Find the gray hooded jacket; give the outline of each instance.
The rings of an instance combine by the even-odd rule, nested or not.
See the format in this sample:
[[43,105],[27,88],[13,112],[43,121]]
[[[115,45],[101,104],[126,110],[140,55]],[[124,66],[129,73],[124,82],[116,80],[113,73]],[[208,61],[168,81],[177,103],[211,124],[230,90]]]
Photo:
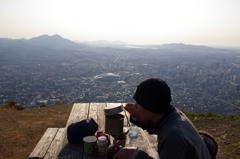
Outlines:
[[[175,108],[174,108],[172,112],[163,118],[157,125],[155,129],[155,133],[157,134],[158,138],[158,152],[160,159],[211,159],[211,157],[206,146],[204,142],[191,122],[181,111]],[[143,151],[139,150],[136,150],[133,155],[133,159],[142,159],[153,158]]]

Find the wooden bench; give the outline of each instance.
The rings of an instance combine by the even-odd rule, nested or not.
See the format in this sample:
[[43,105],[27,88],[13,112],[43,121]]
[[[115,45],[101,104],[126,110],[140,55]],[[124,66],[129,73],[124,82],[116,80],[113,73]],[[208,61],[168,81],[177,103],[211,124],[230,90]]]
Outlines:
[[[92,156],[85,153],[84,150],[83,144],[69,144],[67,138],[67,127],[71,124],[80,121],[89,117],[93,118],[97,122],[99,126],[98,131],[105,131],[105,121],[104,108],[114,105],[118,105],[121,103],[75,103],[70,114],[65,128],[48,128],[28,158],[34,159],[41,158],[47,158],[45,159],[54,158],[52,159],[59,158],[69,159],[80,158],[104,158],[97,156]],[[156,135],[150,135],[145,131],[139,128],[138,148],[145,151],[149,154],[154,158],[158,159],[157,146],[157,139]],[[124,130],[128,130],[128,126],[126,118],[124,120]],[[127,113],[128,117],[130,115]]]

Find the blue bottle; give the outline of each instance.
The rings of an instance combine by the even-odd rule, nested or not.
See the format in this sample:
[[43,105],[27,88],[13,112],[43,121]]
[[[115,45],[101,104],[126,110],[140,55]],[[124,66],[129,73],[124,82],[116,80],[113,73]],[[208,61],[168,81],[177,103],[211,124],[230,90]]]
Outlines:
[[129,147],[133,148],[137,148],[137,143],[138,133],[138,129],[135,125],[135,124],[132,123],[130,128],[129,131]]

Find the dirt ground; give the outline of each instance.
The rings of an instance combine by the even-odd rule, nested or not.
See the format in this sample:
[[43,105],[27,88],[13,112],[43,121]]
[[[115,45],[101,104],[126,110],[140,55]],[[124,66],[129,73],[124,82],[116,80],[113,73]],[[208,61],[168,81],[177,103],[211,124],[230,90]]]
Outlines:
[[[72,107],[72,105],[55,105],[41,108],[20,110],[16,110],[12,108],[3,108],[0,105],[0,159],[26,159],[34,148],[48,127],[54,127],[58,128],[65,127],[66,123]],[[219,145],[219,151],[217,157],[219,159],[235,159],[240,158],[240,139],[239,135],[240,125],[240,121],[238,120],[221,119],[211,118],[204,118],[206,119],[196,120],[191,119],[198,130],[206,131],[212,134],[215,138]]]
[[206,118],[207,119],[196,120],[198,121],[193,121],[193,123],[198,130],[202,130],[208,132],[213,135],[213,136],[218,143],[219,147],[218,148],[218,152],[217,159],[240,159],[240,120],[219,119],[218,119]]
[[4,109],[0,109],[0,159],[26,159],[30,154],[46,130],[46,129],[50,127],[57,128],[65,127],[66,123],[72,107],[72,105],[55,105],[41,108],[20,110],[16,110],[12,108]]

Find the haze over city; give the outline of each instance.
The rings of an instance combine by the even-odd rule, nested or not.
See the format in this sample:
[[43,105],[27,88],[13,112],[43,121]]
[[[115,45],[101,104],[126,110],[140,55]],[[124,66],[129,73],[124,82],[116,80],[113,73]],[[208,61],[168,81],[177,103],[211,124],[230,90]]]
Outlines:
[[173,104],[182,109],[198,113],[213,113],[225,115],[234,115],[240,113],[240,53],[240,1],[234,0],[170,0],[166,1],[144,0],[117,1],[113,0],[90,0],[86,1],[80,0],[20,0],[1,0],[0,7],[0,105],[10,101],[15,101],[18,105],[28,108],[34,108],[42,105],[65,104],[71,104],[81,102],[133,102],[132,95],[136,86],[140,81],[150,77],[158,77],[167,81],[172,88]]
[[228,47],[240,47],[240,1],[236,0],[170,0],[166,1],[160,0],[123,0],[119,1],[113,0],[50,0],[20,0],[1,0],[0,5],[0,37],[17,39],[22,38],[30,39],[30,38],[45,34],[52,35],[59,34],[64,37],[76,41],[91,41],[104,40],[113,41],[120,40],[128,43],[141,44],[184,43],[198,45]]

